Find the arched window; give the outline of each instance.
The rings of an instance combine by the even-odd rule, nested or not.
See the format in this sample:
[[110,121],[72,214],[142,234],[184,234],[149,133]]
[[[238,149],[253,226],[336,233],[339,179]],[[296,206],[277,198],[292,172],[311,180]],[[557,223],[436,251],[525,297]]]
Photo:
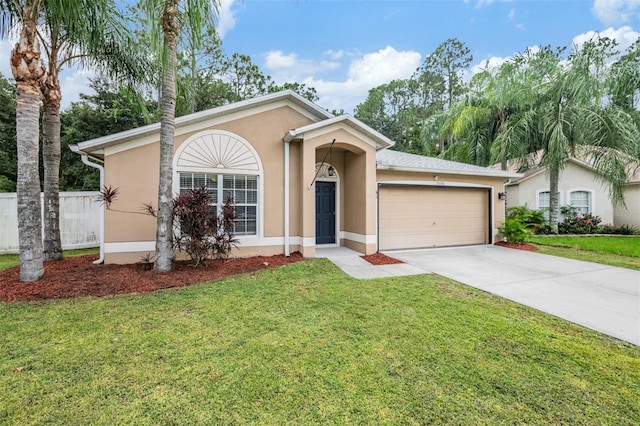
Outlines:
[[262,201],[262,165],[258,154],[248,141],[232,133],[220,130],[209,130],[192,136],[181,145],[174,158],[174,168],[176,176],[174,187],[175,192],[182,192],[206,185],[211,195],[212,203],[219,213],[226,198],[232,196],[236,210],[236,235],[261,235]]
[[569,204],[575,207],[579,216],[583,216],[586,214],[592,213],[592,195],[591,191],[583,190],[577,190],[569,192]]

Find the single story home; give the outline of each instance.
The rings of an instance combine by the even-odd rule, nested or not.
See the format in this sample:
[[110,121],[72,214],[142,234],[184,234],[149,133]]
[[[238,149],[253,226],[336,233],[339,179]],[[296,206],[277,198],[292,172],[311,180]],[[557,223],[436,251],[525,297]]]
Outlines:
[[[206,184],[213,197],[213,204],[219,207],[228,194],[234,198],[238,219],[235,230],[240,242],[237,256],[270,255],[299,251],[306,257],[314,257],[317,246],[345,246],[368,255],[380,250],[405,249],[493,243],[504,216],[504,182],[521,174],[388,150],[394,142],[350,115],[335,116],[292,91],[283,91],[176,118],[173,167],[175,194]],[[119,188],[119,195],[111,209],[104,210],[102,259],[108,263],[134,263],[155,250],[156,220],[151,216],[136,214],[144,203],[157,204],[160,124],[158,123],[76,144],[70,148],[81,155],[84,162],[100,169],[103,185]]]
[[[602,224],[613,224],[618,226],[624,224],[640,227],[640,171],[629,171],[628,182],[624,188],[625,205],[613,206],[606,184],[599,180],[596,170],[588,158],[570,158],[560,174],[558,189],[560,206],[571,205],[577,208],[579,214],[592,214],[602,217]],[[539,152],[532,156],[534,160],[534,166],[525,171],[522,177],[513,179],[506,183],[507,201],[508,206],[516,206],[527,205],[531,208],[544,210],[548,216],[550,198],[549,185],[549,178],[545,167],[537,163],[542,156]],[[515,171],[515,166],[510,164],[511,171]]]

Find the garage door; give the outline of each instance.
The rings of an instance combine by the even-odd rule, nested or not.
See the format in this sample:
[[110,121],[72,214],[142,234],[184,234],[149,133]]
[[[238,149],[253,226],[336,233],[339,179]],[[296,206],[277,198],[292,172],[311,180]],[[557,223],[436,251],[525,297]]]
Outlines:
[[426,187],[414,186],[379,186],[379,250],[386,250],[437,247],[488,243],[489,212],[488,199],[488,190],[483,189]]

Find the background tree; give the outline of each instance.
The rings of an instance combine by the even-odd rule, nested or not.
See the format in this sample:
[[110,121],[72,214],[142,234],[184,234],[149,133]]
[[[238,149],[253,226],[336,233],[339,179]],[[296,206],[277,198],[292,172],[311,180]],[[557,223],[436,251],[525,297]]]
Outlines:
[[272,82],[268,85],[268,92],[271,93],[277,92],[285,90],[290,90],[295,92],[301,96],[305,98],[311,102],[317,102],[319,99],[316,89],[307,85],[303,83],[293,82],[294,83],[286,82],[281,85],[278,85]]
[[67,11],[62,14],[54,1],[44,2],[40,40],[46,52],[47,76],[42,85],[43,99],[43,133],[44,195],[44,252],[45,260],[61,260],[63,256],[60,234],[59,211],[59,184],[61,151],[60,146],[60,105],[62,97],[59,75],[63,67],[73,65],[99,67],[104,71],[119,79],[127,79],[131,81],[142,81],[148,70],[139,59],[142,55],[135,52],[135,47],[123,18],[112,0],[73,0],[73,3],[66,1],[66,8],[83,12],[71,14]]
[[444,121],[442,113],[453,106],[456,101],[460,99],[466,88],[463,78],[473,58],[465,44],[456,39],[449,39],[438,46],[425,60],[410,79],[393,81],[370,90],[367,99],[356,107],[355,116],[370,126],[397,142],[393,149],[423,154],[433,154],[435,145],[440,153],[444,150],[446,143],[438,128]]
[[473,59],[470,49],[462,42],[456,38],[448,39],[437,47],[434,52],[427,56],[423,65],[420,71],[427,74],[426,82],[433,81],[435,75],[441,80],[441,84],[437,85],[441,91],[440,95],[442,103],[448,108],[452,106],[460,97],[465,91],[465,85],[463,79],[463,75],[468,69]]
[[61,141],[62,151],[61,164],[62,174],[60,184],[61,189],[67,191],[99,191],[99,175],[97,170],[82,163],[80,156],[68,149],[69,145],[139,127],[156,121],[157,115],[157,102],[127,87],[118,87],[106,77],[101,76],[91,81],[91,86],[97,94],[91,95],[81,95],[81,100],[74,103],[61,114],[62,130]]

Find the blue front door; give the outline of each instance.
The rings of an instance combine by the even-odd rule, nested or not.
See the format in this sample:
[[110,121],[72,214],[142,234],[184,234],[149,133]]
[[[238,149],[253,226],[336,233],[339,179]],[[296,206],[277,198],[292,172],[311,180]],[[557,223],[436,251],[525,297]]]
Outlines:
[[316,244],[330,244],[336,242],[335,233],[335,182],[328,182],[316,181]]

